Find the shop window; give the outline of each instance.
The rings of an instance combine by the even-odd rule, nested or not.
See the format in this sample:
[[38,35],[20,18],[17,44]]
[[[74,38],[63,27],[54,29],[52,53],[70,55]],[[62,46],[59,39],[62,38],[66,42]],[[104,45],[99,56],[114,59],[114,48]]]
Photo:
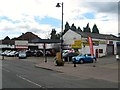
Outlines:
[[99,53],[103,53],[103,49],[99,49]]

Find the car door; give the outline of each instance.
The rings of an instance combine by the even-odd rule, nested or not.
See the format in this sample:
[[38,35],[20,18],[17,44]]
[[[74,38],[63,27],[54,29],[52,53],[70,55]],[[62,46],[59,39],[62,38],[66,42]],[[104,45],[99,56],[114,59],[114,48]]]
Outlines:
[[86,55],[85,58],[86,62],[92,61],[91,60],[91,56]]

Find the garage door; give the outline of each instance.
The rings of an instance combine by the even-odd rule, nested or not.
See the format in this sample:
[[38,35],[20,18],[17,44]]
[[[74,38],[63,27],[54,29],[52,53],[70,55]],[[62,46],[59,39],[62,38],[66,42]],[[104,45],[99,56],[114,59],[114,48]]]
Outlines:
[[108,43],[107,48],[107,55],[113,55],[114,53],[114,45],[109,45]]
[[117,54],[119,54],[120,56],[120,42],[118,43],[117,44]]

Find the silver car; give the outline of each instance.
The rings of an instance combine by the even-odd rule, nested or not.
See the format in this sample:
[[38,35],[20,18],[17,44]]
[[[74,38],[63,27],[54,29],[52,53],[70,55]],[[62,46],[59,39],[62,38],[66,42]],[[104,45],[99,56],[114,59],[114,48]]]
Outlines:
[[19,51],[18,57],[20,58],[18,59],[27,58],[26,52],[24,51]]

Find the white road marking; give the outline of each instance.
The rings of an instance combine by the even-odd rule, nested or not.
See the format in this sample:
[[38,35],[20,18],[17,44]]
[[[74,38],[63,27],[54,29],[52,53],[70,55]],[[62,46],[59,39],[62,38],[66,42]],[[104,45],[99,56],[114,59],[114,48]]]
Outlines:
[[7,72],[11,72],[10,71],[6,69],[1,69]]
[[25,78],[19,75],[15,75],[18,77],[30,83],[40,87],[41,89],[42,86],[36,83]]

